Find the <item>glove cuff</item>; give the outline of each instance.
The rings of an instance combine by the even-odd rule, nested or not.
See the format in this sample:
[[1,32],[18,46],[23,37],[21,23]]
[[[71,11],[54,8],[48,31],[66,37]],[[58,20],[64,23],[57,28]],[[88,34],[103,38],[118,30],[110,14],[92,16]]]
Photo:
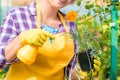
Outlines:
[[24,45],[26,44],[26,40],[25,42],[23,31],[19,36],[20,42],[23,46]]

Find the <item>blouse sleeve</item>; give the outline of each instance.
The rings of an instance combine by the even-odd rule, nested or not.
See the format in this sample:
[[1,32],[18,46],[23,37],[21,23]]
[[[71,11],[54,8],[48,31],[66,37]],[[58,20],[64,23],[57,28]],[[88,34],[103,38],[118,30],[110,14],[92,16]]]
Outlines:
[[3,20],[3,22],[1,26],[0,27],[0,69],[3,68],[5,68],[6,64],[5,53],[5,47],[14,37],[15,39],[15,37],[17,34],[15,29],[14,28],[13,20],[10,12],[9,12]]

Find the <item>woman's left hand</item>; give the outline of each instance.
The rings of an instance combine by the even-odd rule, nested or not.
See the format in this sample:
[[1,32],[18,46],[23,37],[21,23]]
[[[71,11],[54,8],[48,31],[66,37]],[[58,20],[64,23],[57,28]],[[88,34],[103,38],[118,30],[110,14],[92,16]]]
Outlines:
[[[97,76],[98,71],[99,72],[101,64],[100,60],[99,60],[95,58],[94,57],[93,64],[94,66],[92,70],[92,76],[93,78],[96,74]],[[91,72],[87,72],[80,70],[82,71],[79,71],[80,76],[84,77],[83,78],[83,79],[84,80],[84,78],[87,78],[85,80],[87,80],[88,77],[89,79]]]
[[99,59],[98,61],[95,57],[93,61],[94,63],[94,65],[93,63],[94,67],[92,71],[92,76],[95,76],[100,69],[101,63]]

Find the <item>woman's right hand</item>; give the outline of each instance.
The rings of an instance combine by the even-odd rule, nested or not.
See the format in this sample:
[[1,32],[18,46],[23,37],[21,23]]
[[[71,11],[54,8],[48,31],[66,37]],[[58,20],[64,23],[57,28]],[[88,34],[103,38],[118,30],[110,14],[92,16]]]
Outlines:
[[49,33],[49,32],[39,29],[34,29],[26,31],[25,31],[20,34],[20,39],[22,44],[28,44],[38,46],[42,46],[47,39],[49,37],[53,39],[55,38],[54,35]]

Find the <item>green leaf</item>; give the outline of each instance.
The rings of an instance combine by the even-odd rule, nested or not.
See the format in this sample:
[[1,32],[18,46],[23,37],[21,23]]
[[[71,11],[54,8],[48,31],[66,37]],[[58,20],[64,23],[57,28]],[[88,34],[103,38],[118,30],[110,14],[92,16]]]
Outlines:
[[85,5],[86,10],[87,9],[90,9],[91,8],[90,5]]
[[91,13],[89,12],[88,11],[87,16],[91,16]]
[[90,1],[87,1],[86,4],[90,4]]
[[86,15],[82,15],[82,18],[83,20],[86,19]]
[[101,11],[99,7],[96,7],[92,10],[96,13],[100,13]]
[[106,7],[105,10],[106,13],[110,12],[110,8]]
[[76,2],[77,6],[80,6],[81,4],[81,0],[77,0]]

